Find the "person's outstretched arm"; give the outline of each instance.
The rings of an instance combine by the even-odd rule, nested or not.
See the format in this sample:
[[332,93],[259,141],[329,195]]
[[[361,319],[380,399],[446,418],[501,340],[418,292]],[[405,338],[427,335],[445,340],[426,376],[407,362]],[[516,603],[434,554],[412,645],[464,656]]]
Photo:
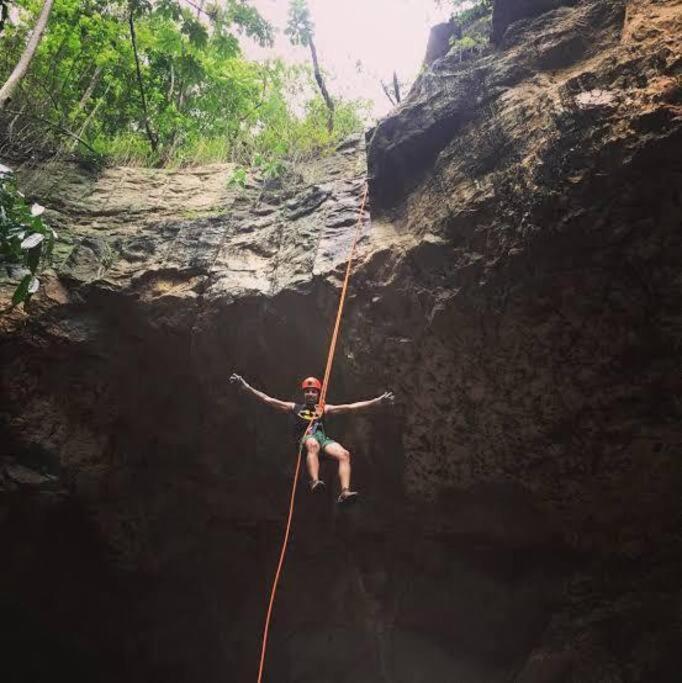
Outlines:
[[233,373],[230,377],[230,382],[238,385],[240,389],[253,395],[260,401],[273,408],[282,412],[288,412],[292,411],[294,407],[294,403],[284,401],[271,397],[264,393],[251,387],[240,375]]
[[325,414],[340,414],[347,413],[383,404],[391,404],[396,400],[393,392],[388,391],[374,399],[346,404],[335,405],[327,404],[325,407]]

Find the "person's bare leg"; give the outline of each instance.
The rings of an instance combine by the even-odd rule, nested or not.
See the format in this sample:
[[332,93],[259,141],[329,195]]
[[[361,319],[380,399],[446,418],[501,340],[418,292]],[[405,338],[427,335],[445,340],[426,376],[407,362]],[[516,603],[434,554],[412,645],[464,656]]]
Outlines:
[[334,442],[327,445],[324,450],[325,453],[334,459],[338,461],[338,474],[342,491],[350,488],[351,469],[350,454],[345,448],[338,443]]
[[320,448],[319,444],[315,438],[308,438],[304,445],[307,451],[306,458],[306,464],[311,483],[319,480],[319,454]]

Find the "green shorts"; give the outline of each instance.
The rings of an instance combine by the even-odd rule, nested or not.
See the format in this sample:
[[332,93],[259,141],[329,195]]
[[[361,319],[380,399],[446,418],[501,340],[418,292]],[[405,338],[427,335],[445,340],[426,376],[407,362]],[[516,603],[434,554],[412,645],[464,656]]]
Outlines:
[[317,431],[312,434],[304,438],[304,442],[312,438],[314,438],[318,443],[322,452],[325,448],[328,445],[336,443],[333,439],[329,438],[323,431]]

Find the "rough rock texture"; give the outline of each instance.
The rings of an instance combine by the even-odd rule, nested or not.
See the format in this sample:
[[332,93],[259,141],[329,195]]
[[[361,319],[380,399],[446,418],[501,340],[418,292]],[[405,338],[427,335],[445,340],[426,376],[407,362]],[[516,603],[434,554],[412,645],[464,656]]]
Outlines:
[[450,48],[450,42],[455,34],[455,27],[451,21],[438,24],[432,27],[430,32],[423,63],[423,67],[428,67],[436,60],[446,55]]
[[[682,5],[678,2],[585,0],[545,11],[509,15],[498,49],[475,62],[444,56],[424,73],[405,102],[376,128],[368,147],[372,224],[365,227],[329,400],[345,401],[391,388],[401,397],[398,407],[336,422],[331,430],[354,454],[354,477],[365,499],[347,515],[301,494],[290,551],[273,622],[267,680],[281,682],[675,681],[679,676],[682,485],[679,352],[682,341],[682,279],[680,275]],[[255,677],[263,614],[278,547],[293,462],[286,420],[240,398],[224,381],[234,368],[273,395],[290,398],[298,378],[321,369],[364,174],[362,151],[352,144],[274,189],[225,190],[229,168],[169,173],[111,171],[99,180],[53,170],[57,191],[48,196],[44,172],[24,178],[63,229],[62,262],[30,313],[2,319],[0,525],[1,632],[10,634],[9,681],[35,681],[67,670],[76,681],[249,681]]]
[[492,25],[492,39],[495,43],[499,42],[507,28],[512,24],[520,20],[530,17],[534,17],[562,6],[572,6],[576,4],[576,0],[497,0],[494,4],[493,8]]

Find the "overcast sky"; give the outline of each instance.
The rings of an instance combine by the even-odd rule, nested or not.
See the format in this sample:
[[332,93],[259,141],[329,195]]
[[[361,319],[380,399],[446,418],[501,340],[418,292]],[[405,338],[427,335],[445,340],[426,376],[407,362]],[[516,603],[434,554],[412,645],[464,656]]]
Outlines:
[[[375,116],[381,116],[392,107],[381,89],[380,80],[390,81],[394,68],[402,80],[413,80],[423,59],[431,26],[448,18],[447,8],[439,8],[434,0],[308,0],[315,25],[315,35],[319,58],[323,66],[331,75],[329,88],[334,96],[361,97],[372,100]],[[308,49],[292,47],[283,33],[287,21],[288,0],[252,0],[253,4],[278,31],[274,48],[264,49],[250,45],[243,45],[247,56],[258,59],[279,56],[290,62],[306,62],[309,58]]]

